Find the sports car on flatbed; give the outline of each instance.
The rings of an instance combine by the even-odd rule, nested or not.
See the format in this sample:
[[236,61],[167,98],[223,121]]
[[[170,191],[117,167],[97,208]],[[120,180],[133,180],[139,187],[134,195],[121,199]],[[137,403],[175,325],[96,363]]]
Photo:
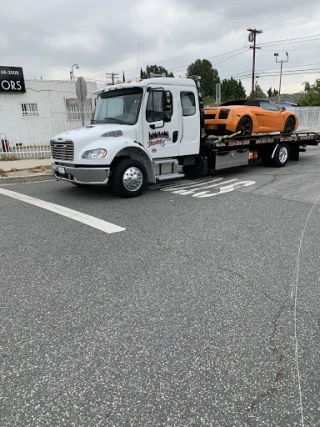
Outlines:
[[218,106],[208,107],[204,108],[206,130],[208,135],[225,135],[235,133],[240,131],[242,135],[247,135],[276,132],[291,133],[295,131],[298,127],[298,119],[294,112],[280,107],[276,104],[271,102],[266,99],[249,99],[245,100],[232,101],[223,103]]

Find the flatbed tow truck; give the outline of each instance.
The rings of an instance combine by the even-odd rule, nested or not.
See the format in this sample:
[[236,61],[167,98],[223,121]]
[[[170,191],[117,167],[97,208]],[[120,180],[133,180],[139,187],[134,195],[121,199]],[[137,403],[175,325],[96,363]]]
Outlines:
[[153,78],[110,86],[98,91],[95,111],[90,125],[57,135],[50,140],[53,171],[57,180],[67,181],[75,185],[111,185],[115,194],[124,197],[140,196],[148,185],[184,177],[196,177],[205,176],[213,171],[242,165],[271,164],[277,167],[284,167],[290,159],[298,162],[300,153],[305,151],[308,145],[317,146],[320,141],[320,134],[313,132],[296,132],[289,134],[278,133],[244,136],[237,134],[220,137],[207,135],[200,83],[200,78],[195,75],[185,78]]

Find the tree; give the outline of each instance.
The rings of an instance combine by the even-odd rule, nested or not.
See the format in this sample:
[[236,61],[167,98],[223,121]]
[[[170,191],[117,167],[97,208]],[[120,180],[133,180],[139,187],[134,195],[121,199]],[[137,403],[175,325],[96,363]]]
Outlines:
[[298,106],[320,106],[320,79],[316,79],[315,83],[309,86],[308,90],[306,92],[305,90],[305,94],[298,102]]
[[246,97],[246,92],[242,84],[241,80],[237,81],[232,77],[229,79],[224,79],[221,83],[221,98],[223,102],[235,100],[245,99]]
[[215,94],[215,84],[221,81],[220,80],[217,70],[213,68],[212,64],[209,60],[203,59],[197,59],[194,63],[190,64],[187,69],[187,74],[190,76],[194,75],[201,76],[201,88],[203,97],[213,97]]
[[249,98],[267,98],[266,94],[265,94],[260,86],[260,85],[257,84],[255,87],[254,93],[251,92]]
[[311,86],[309,82],[308,83],[307,81],[303,83],[304,87],[304,92],[306,93],[310,91],[311,90]]
[[149,78],[151,74],[152,73],[156,75],[160,75],[165,73],[167,77],[174,77],[173,73],[168,71],[168,70],[161,66],[155,65],[147,65],[146,70],[147,71],[140,70],[140,78],[145,79]]
[[275,89],[272,90],[272,87],[270,87],[267,92],[268,97],[276,96],[278,95],[278,91]]

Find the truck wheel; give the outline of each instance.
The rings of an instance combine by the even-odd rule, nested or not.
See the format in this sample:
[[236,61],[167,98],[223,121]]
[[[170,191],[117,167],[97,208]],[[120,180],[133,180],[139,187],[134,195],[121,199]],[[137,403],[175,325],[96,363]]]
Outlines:
[[182,167],[183,173],[184,173],[186,177],[191,178],[197,177],[196,176],[195,170],[196,166],[194,165],[187,165]]
[[286,164],[289,158],[290,154],[289,148],[287,144],[280,144],[277,148],[274,155],[273,162],[275,166],[280,167],[284,167]]
[[146,169],[143,164],[138,161],[130,159],[126,159],[117,164],[113,172],[111,182],[112,188],[115,194],[121,197],[136,197],[142,194],[147,185],[147,173]]

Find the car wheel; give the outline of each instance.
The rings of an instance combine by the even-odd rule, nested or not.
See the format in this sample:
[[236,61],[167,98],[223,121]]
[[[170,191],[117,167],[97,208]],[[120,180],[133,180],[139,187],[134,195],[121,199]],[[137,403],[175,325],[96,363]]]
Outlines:
[[277,148],[274,154],[273,161],[274,165],[278,167],[284,167],[289,159],[290,153],[289,148],[287,144],[280,144]]
[[115,194],[122,197],[136,197],[142,194],[147,185],[147,170],[141,162],[131,159],[127,159],[122,161],[116,165],[112,175],[111,180],[112,188]]
[[291,134],[295,129],[295,121],[294,117],[290,116],[286,121],[284,129],[284,133],[286,133]]
[[246,116],[241,118],[238,124],[236,131],[237,132],[241,131],[241,135],[251,135],[252,133],[253,126],[251,118]]

